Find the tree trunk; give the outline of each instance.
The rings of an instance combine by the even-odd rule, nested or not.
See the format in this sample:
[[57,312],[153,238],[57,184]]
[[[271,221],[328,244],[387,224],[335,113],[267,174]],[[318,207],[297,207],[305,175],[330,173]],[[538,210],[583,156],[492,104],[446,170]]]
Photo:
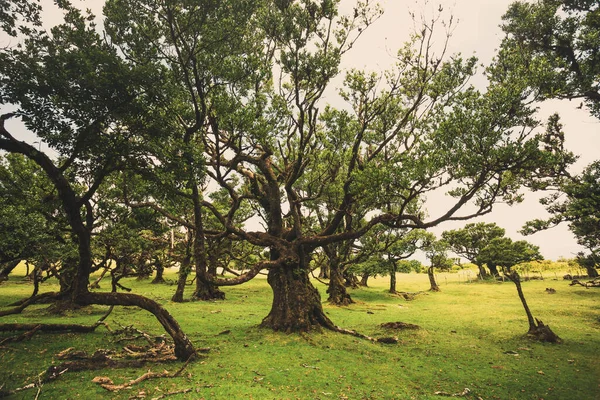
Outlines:
[[344,280],[344,276],[339,263],[335,259],[330,265],[329,272],[330,270],[330,278],[329,285],[327,291],[329,295],[328,302],[335,305],[344,306],[354,303],[350,296],[347,292]]
[[[588,266],[586,265],[585,267],[589,278],[596,278],[599,276],[598,272],[595,267],[590,265]],[[0,275],[0,279],[1,281],[1,277]]]
[[156,273],[155,277],[152,281],[151,283],[154,284],[158,284],[165,283],[164,274],[164,266],[161,260],[157,257],[155,260],[155,269]]
[[486,279],[490,276],[487,272],[484,266],[482,265],[477,265],[477,266],[479,270],[479,278],[482,279]]
[[148,311],[154,315],[174,341],[175,348],[174,349],[175,355],[179,360],[186,361],[192,357],[195,353],[194,347],[177,322],[170,313],[157,302],[148,298],[136,294],[118,293],[88,293],[79,295],[77,300],[79,304],[117,305],[122,306],[136,306]]
[[13,261],[7,262],[0,265],[0,282],[8,280],[8,275],[19,265],[20,261],[21,260],[15,260]]
[[296,268],[284,267],[270,269],[268,275],[268,282],[273,292],[273,299],[271,311],[262,321],[261,326],[270,328],[276,331],[293,332],[304,332],[323,327],[330,329],[335,329],[334,324],[324,313],[319,292],[310,282],[308,268]]
[[180,266],[178,274],[177,288],[171,300],[174,302],[184,302],[184,296],[183,298],[187,278],[189,274],[191,261],[191,255],[187,254],[183,260]]
[[360,286],[364,287],[368,287],[368,280],[370,276],[370,274],[365,272],[365,273],[362,274],[361,279],[359,283]]
[[346,269],[343,273],[343,276],[345,281],[344,283],[346,287],[355,288],[355,289],[359,287],[359,282],[357,277]]
[[393,294],[397,293],[396,292],[396,276],[397,268],[397,264],[394,260],[394,262],[392,262],[392,266],[390,272],[390,287],[389,292]]
[[495,264],[488,264],[487,266],[490,271],[491,275],[495,277],[499,277],[500,275]]
[[430,291],[434,291],[437,292],[441,291],[439,287],[436,282],[434,272],[434,267],[430,266],[428,269],[428,274],[430,285]]
[[324,263],[319,268],[319,273],[318,277],[321,279],[329,279],[330,275],[329,270],[329,266]]
[[529,325],[529,333],[535,332],[537,327],[533,316],[529,308],[523,293],[519,274],[515,271],[508,273],[504,274],[515,284],[517,289],[518,295],[525,310],[527,317]]

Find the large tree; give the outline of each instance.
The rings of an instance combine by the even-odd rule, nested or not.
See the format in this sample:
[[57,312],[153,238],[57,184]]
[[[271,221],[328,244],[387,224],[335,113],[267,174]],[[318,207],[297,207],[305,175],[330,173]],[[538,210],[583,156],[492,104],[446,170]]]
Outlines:
[[[520,202],[522,186],[545,185],[564,169],[563,143],[539,132],[532,110],[523,104],[521,81],[490,76],[490,84],[484,93],[469,85],[478,61],[433,51],[439,23],[427,21],[397,53],[395,66],[382,73],[348,70],[339,98],[347,104],[338,108],[325,104],[324,93],[331,93],[344,56],[380,13],[367,2],[358,1],[350,15],[340,15],[337,0],[257,1],[166,2],[153,0],[108,0],[105,9],[105,34],[101,37],[86,17],[62,0],[66,22],[48,33],[31,29],[24,46],[0,52],[1,103],[15,103],[25,125],[64,157],[57,162],[10,134],[3,123],[12,115],[3,115],[0,128],[0,148],[24,154],[40,165],[55,185],[78,245],[79,262],[72,294],[76,302],[139,305],[154,312],[176,341],[176,354],[182,359],[192,352],[191,345],[169,314],[158,305],[135,295],[90,293],[87,288],[91,266],[90,236],[94,215],[89,203],[103,179],[117,169],[128,169],[187,200],[192,209],[193,254],[197,277],[208,286],[240,284],[266,268],[273,295],[272,309],[261,324],[276,330],[293,331],[322,327],[338,329],[323,311],[319,294],[309,280],[311,257],[318,248],[359,238],[378,225],[404,230],[432,227],[448,220],[463,220],[489,213],[496,202]],[[209,273],[205,251],[207,234],[245,242],[269,251],[269,260],[259,260],[244,275],[229,279],[218,279]],[[433,191],[447,191],[447,208],[441,213],[427,218],[422,199]],[[334,205],[320,226],[315,222],[314,208],[325,207],[334,191]],[[255,211],[257,223],[240,225],[240,214],[249,208]],[[217,187],[228,195],[217,203],[202,189]],[[206,213],[217,223],[207,230]],[[364,221],[354,221],[358,210]],[[83,183],[81,193],[73,188]]]
[[[479,269],[479,275],[482,279],[487,277],[488,274],[478,257],[481,250],[488,245],[491,240],[505,235],[505,230],[494,223],[487,223],[481,222],[479,223],[470,223],[459,229],[444,231],[442,235],[443,240],[448,243],[452,251],[458,255],[464,257],[470,262],[474,263]],[[493,276],[498,276],[497,270],[490,270]]]
[[[12,104],[16,111],[0,115],[0,148],[9,152],[22,154],[39,165],[53,184],[69,225],[77,249],[76,266],[73,278],[54,297],[80,304],[127,305],[141,307],[153,313],[175,342],[175,354],[181,359],[189,359],[196,351],[176,321],[161,305],[150,299],[130,293],[92,293],[88,288],[93,262],[91,239],[95,218],[92,200],[104,179],[114,171],[124,168],[140,156],[146,138],[133,135],[127,124],[128,116],[135,115],[137,119],[152,111],[146,106],[151,95],[147,92],[141,93],[141,87],[155,79],[148,71],[125,63],[108,41],[96,31],[92,16],[85,15],[67,1],[61,1],[58,5],[64,13],[64,22],[53,27],[49,32],[34,26],[22,26],[21,33],[26,36],[17,45],[0,49],[0,105]],[[6,120],[19,116],[26,128],[55,151],[58,157],[50,157],[35,146],[19,139],[6,128]],[[8,21],[14,25],[18,18]]]

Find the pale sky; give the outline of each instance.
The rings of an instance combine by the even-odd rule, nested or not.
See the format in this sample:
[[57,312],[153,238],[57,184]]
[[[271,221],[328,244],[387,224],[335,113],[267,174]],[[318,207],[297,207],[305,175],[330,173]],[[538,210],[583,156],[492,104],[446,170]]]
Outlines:
[[[429,19],[442,7],[444,16],[453,15],[456,23],[450,42],[448,54],[460,52],[465,56],[476,55],[482,64],[490,64],[503,35],[499,27],[501,17],[511,2],[510,0],[439,0],[434,2],[422,0],[380,0],[386,13],[368,29],[344,62],[345,67],[365,68],[371,70],[382,70],[391,64],[396,50],[406,41],[414,25],[408,12],[414,12],[417,16],[422,15]],[[578,172],[586,165],[598,157],[600,146],[600,122],[588,114],[585,109],[577,109],[579,102],[554,101],[543,104],[540,108],[540,120],[554,112],[559,112],[564,126],[568,148],[581,157],[574,172]],[[498,205],[491,214],[473,221],[495,222],[507,230],[507,235],[516,240],[523,239],[517,232],[528,219],[546,217],[545,209],[537,202],[538,194],[527,196],[525,202],[513,207]],[[556,259],[561,256],[571,258],[576,252],[581,250],[565,224],[556,228],[523,238],[539,246],[544,257],[548,259]],[[431,216],[443,211],[446,201],[441,195],[429,199],[427,207]],[[73,0],[75,5],[92,9],[96,15],[101,15],[102,0]],[[438,235],[444,230],[459,228],[465,223],[444,223],[432,231]],[[59,16],[54,8],[46,14],[48,27],[53,25]],[[342,10],[351,10],[356,0],[341,0]],[[42,6],[52,8],[54,0],[41,0]],[[5,36],[0,36],[0,45],[6,45],[8,40]],[[475,84],[484,82],[476,79]],[[4,107],[1,112],[9,111]],[[21,134],[27,136],[20,128]]]

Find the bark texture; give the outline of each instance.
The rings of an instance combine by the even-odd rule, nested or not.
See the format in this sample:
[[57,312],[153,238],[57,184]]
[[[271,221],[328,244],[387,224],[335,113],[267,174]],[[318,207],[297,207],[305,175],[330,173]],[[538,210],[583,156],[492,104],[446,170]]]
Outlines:
[[336,328],[332,322],[325,314],[322,307],[320,294],[310,281],[308,270],[299,268],[274,268],[269,271],[268,280],[273,292],[273,301],[270,313],[263,319],[261,326],[277,331],[290,332],[304,332],[324,328],[335,330]]

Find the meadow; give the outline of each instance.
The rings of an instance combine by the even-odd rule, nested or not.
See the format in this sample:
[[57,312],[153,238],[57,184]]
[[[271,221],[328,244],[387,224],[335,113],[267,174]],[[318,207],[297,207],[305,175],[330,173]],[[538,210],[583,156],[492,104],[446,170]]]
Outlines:
[[[442,292],[419,294],[412,302],[388,293],[389,278],[371,279],[368,288],[349,290],[356,303],[346,307],[335,307],[324,303],[325,310],[337,325],[375,337],[398,336],[399,344],[383,344],[327,331],[304,334],[277,333],[257,327],[270,308],[271,292],[264,276],[241,286],[225,288],[226,301],[173,303],[169,301],[176,287],[125,278],[123,284],[160,302],[174,315],[197,347],[211,349],[202,358],[189,364],[178,377],[147,380],[117,392],[109,392],[92,381],[94,377],[105,376],[120,384],[139,377],[146,372],[177,371],[183,364],[175,362],[153,364],[140,368],[108,369],[65,373],[55,380],[13,395],[12,399],[88,399],[97,398],[122,399],[440,399],[453,394],[466,399],[579,399],[600,399],[600,289],[573,288],[555,272],[546,273],[545,279],[523,282],[523,288],[532,312],[564,340],[561,344],[539,343],[526,338],[527,319],[512,282],[480,282],[471,280],[474,274],[462,272],[437,275]],[[49,366],[59,364],[58,353],[70,347],[91,353],[98,349],[120,350],[125,345],[101,325],[92,333],[37,333],[30,340],[0,345],[0,387],[9,390],[34,382]],[[35,305],[18,315],[3,317],[1,322],[53,322],[92,324],[106,311],[104,307],[88,307],[59,316],[47,313],[47,305]],[[114,330],[127,325],[157,336],[165,334],[150,313],[134,308],[123,307],[115,309],[106,322]],[[4,306],[29,295],[32,287],[18,272],[0,286],[0,305]],[[426,274],[398,274],[398,291],[423,292],[429,288]],[[381,323],[398,321],[420,325],[419,330],[391,330],[382,328]],[[44,283],[43,290],[56,290],[56,283]],[[326,287],[315,281],[324,301]],[[0,333],[0,341],[15,333]],[[552,295],[545,290],[551,287],[557,291]],[[166,276],[174,282],[175,271]],[[110,284],[104,280],[101,284],[105,290]]]

